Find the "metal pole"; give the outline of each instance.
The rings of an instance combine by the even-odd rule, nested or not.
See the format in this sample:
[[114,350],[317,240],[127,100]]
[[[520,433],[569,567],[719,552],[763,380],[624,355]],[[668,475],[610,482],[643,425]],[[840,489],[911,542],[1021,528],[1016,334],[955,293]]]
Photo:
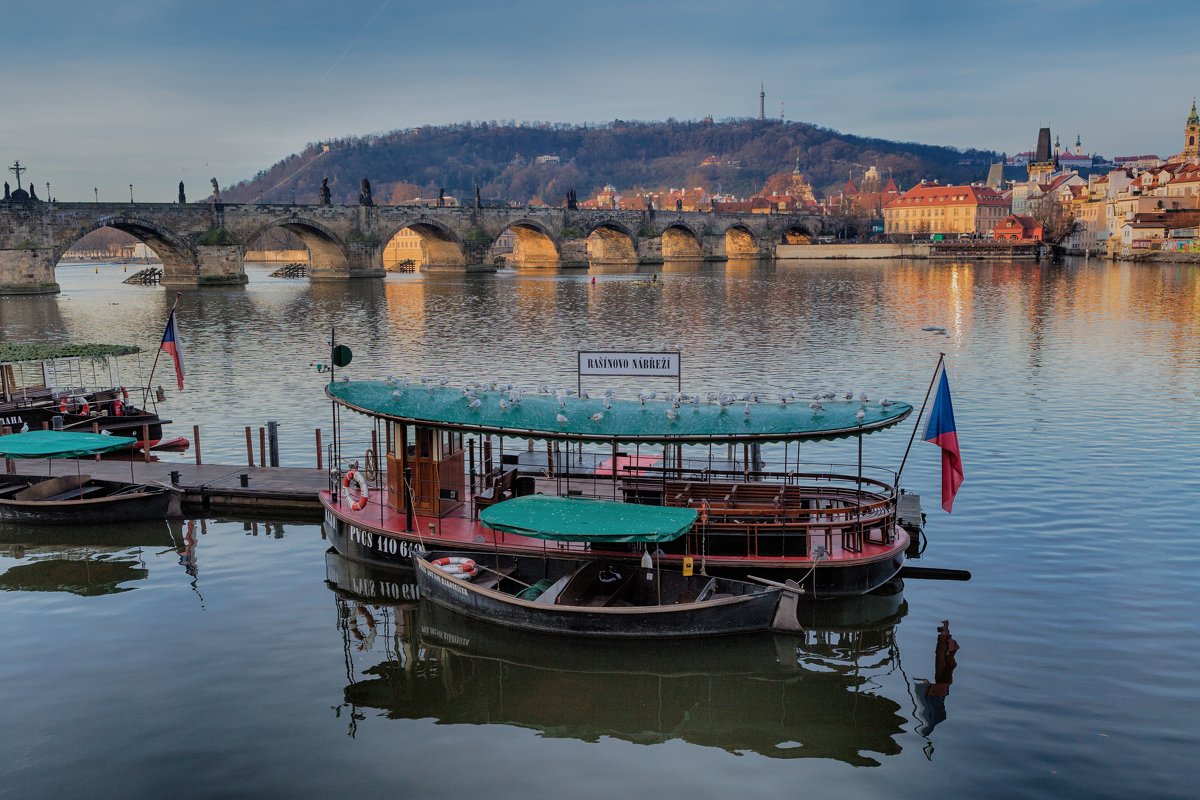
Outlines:
[[939,358],[932,376],[914,428],[900,465],[896,473],[896,489],[899,486],[900,480],[911,446],[920,427],[920,423],[924,413],[932,388],[945,357],[945,353],[939,353]]
[[405,508],[406,532],[412,532],[414,528],[413,525],[414,520],[413,515],[411,485],[412,471],[411,467],[405,467],[404,472],[404,489],[405,493],[404,500]]

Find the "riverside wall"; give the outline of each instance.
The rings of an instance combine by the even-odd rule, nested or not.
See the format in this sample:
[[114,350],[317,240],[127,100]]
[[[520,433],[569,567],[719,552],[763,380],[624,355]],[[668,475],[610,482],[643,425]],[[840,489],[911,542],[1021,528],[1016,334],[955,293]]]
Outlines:
[[869,244],[839,244],[793,245],[780,244],[776,246],[776,258],[781,260],[872,259],[920,258],[930,258],[930,245],[924,244],[875,243]]

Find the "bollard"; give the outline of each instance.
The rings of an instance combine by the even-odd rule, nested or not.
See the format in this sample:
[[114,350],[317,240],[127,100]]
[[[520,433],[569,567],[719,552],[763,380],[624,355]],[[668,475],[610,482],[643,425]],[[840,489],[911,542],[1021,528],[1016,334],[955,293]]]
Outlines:
[[315,431],[316,455],[316,467],[319,471],[323,468],[322,439],[321,429],[317,428]]
[[245,426],[245,437],[248,466],[253,467],[254,465],[254,459],[251,426]]
[[200,430],[198,425],[193,425],[193,434],[195,453],[195,463],[201,466]]
[[[51,426],[53,430],[59,431],[63,430],[64,418],[60,415],[54,415],[51,420]],[[43,423],[43,428],[45,428],[45,423]]]
[[180,470],[171,470],[169,474],[171,484],[178,486],[180,483]]
[[274,420],[269,420],[267,424],[267,431],[269,447],[269,465],[272,467],[279,467],[279,449],[278,422]]
[[249,478],[248,474],[243,472],[239,475],[240,487],[244,488],[248,487]]

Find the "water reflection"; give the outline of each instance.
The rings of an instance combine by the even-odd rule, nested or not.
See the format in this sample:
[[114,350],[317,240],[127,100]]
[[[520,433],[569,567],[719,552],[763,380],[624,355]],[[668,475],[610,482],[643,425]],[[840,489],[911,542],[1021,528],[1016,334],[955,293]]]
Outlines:
[[128,584],[146,579],[149,574],[143,555],[143,549],[160,550],[174,549],[183,556],[189,549],[184,543],[183,523],[147,522],[118,525],[104,525],[81,529],[0,525],[0,569],[0,591],[43,592],[65,592],[81,596],[92,596],[121,593],[136,588]]
[[509,630],[465,618],[417,598],[415,585],[404,572],[374,570],[328,552],[326,581],[334,593],[344,653],[347,683],[338,715],[353,736],[370,708],[391,719],[433,719],[442,724],[509,725],[534,730],[542,736],[596,742],[603,736],[645,745],[677,740],[736,753],[754,753],[773,758],[827,758],[858,766],[874,766],[899,753],[912,701],[904,689],[890,696],[901,663],[894,630],[908,610],[899,586],[890,593],[804,607],[800,615],[806,631],[794,636],[763,635],[681,642],[617,643],[570,639]]

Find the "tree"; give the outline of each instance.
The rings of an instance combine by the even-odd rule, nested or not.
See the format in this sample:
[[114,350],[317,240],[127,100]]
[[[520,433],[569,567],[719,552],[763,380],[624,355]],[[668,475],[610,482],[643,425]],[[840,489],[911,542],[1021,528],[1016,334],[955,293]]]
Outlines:
[[394,184],[389,197],[389,205],[399,205],[422,197],[422,187],[416,185],[411,183],[401,181]]
[[1052,196],[1043,196],[1030,204],[1030,215],[1041,224],[1043,231],[1042,237],[1045,242],[1056,248],[1061,247],[1063,243],[1078,231],[1081,226],[1069,204],[1057,202]]

